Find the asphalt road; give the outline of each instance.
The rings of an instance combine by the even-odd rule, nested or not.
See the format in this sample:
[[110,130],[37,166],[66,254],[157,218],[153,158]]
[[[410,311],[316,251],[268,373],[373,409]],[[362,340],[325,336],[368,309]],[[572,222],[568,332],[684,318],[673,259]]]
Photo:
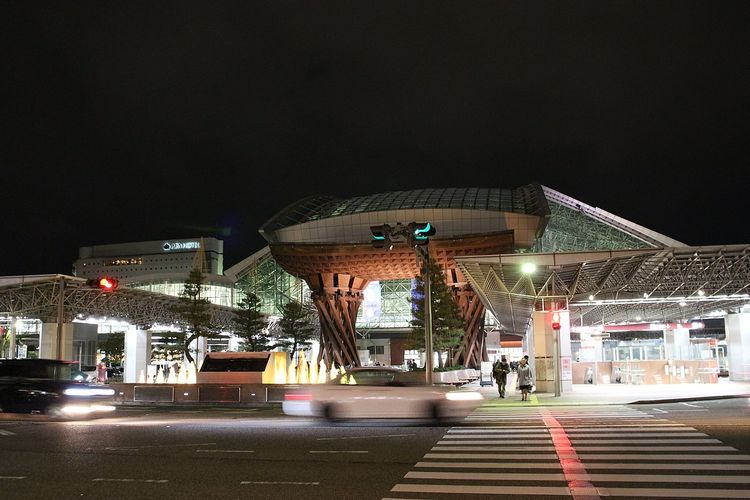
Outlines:
[[35,417],[20,419],[4,414],[0,420],[0,499],[144,498],[277,499],[491,498],[495,497],[570,498],[570,491],[622,498],[750,498],[750,402],[746,399],[729,400],[647,405],[554,407],[485,405],[459,425],[339,424],[283,416],[277,408],[184,408],[122,407],[114,417],[81,422],[57,422]]

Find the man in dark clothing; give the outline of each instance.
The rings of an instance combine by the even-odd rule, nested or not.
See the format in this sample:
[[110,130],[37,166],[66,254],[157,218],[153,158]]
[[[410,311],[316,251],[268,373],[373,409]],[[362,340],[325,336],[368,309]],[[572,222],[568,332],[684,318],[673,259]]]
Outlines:
[[507,361],[504,355],[501,358],[501,360],[496,362],[493,367],[493,375],[498,385],[498,389],[500,398],[505,398],[505,393],[507,381],[507,375],[510,371],[510,366]]

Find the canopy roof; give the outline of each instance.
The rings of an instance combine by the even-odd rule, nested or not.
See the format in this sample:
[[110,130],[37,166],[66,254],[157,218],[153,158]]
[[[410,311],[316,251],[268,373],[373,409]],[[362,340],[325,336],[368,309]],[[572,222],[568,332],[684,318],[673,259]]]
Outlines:
[[[550,302],[560,302],[570,310],[570,324],[587,326],[639,321],[683,321],[708,316],[717,311],[737,310],[750,303],[750,245],[687,247],[610,251],[456,257],[458,267],[507,333],[525,334],[533,311],[537,308],[547,309]],[[536,264],[534,273],[524,273],[521,266],[526,263]]]
[[[87,279],[64,275],[37,275],[33,276],[3,277],[0,281],[0,315],[36,318],[46,322],[57,322],[61,286],[64,292],[62,318],[64,322],[69,322],[79,315],[112,317],[145,327],[157,323],[164,324],[177,323],[181,320],[174,311],[174,306],[180,302],[178,297],[120,286],[115,292],[103,292],[87,285]],[[214,325],[222,327],[230,327],[233,317],[233,308],[212,304],[208,306]]]

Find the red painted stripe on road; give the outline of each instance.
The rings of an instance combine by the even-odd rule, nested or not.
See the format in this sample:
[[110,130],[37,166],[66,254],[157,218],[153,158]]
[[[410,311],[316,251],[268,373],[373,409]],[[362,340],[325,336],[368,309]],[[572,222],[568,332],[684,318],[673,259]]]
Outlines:
[[591,482],[586,479],[579,479],[580,475],[588,475],[584,465],[579,458],[565,430],[556,418],[547,410],[543,408],[542,415],[544,422],[547,427],[564,474],[566,478],[572,497],[577,500],[601,500],[598,492]]

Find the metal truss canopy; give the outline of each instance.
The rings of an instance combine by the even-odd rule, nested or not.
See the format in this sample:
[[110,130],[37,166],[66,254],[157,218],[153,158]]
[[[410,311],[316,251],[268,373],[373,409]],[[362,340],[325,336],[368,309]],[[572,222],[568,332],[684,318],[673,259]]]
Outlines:
[[[154,324],[170,324],[177,323],[179,319],[173,311],[174,306],[179,303],[179,298],[172,296],[141,290],[122,287],[113,292],[105,292],[89,287],[86,279],[64,275],[43,275],[12,278],[5,278],[0,281],[0,314],[11,316],[36,318],[46,322],[57,322],[61,287],[63,291],[62,317],[64,322],[70,322],[79,315],[103,317],[121,320],[146,328]],[[233,317],[233,308],[211,304],[209,308],[213,323],[219,328],[229,328]]]
[[[507,333],[525,334],[534,309],[547,308],[547,302],[562,302],[569,309],[571,325],[590,326],[638,321],[642,322],[684,320],[705,317],[717,311],[737,310],[750,302],[750,245],[685,247],[608,251],[498,255],[491,256],[457,257],[456,263],[503,329]],[[526,274],[520,269],[525,262],[537,265],[535,272]]]

